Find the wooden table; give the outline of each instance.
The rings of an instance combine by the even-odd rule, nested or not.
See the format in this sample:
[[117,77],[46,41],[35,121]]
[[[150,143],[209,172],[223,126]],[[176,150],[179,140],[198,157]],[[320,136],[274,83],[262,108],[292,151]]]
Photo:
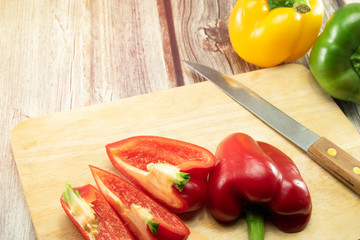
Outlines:
[[[13,127],[23,120],[37,116],[113,101],[119,99],[195,83],[203,80],[183,66],[182,59],[199,62],[211,66],[230,75],[255,70],[259,68],[245,62],[234,53],[230,44],[227,32],[227,23],[229,14],[236,0],[224,1],[170,1],[166,0],[148,1],[74,1],[0,0],[0,110],[1,133],[0,190],[0,239],[36,239],[19,179],[10,143],[10,134]],[[360,105],[339,101],[338,104],[360,133]],[[323,26],[331,14],[341,5],[355,1],[338,2],[334,0],[324,0],[326,12]],[[308,66],[308,54],[296,62]]]

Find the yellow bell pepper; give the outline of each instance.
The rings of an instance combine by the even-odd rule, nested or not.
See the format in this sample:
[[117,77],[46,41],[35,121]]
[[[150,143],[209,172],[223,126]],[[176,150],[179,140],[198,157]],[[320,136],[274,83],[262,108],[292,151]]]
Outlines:
[[[319,33],[322,23],[324,10],[321,0],[309,0],[309,12],[305,13],[299,13],[292,8],[295,1],[286,1],[290,6],[277,7],[271,10],[269,6],[273,7],[275,0],[238,0],[235,5],[230,15],[229,22],[229,34],[231,43],[236,53],[243,59],[248,62],[261,67],[270,67],[278,65],[284,62],[292,62],[298,59],[307,53],[315,41]],[[285,2],[279,0],[276,2]]]

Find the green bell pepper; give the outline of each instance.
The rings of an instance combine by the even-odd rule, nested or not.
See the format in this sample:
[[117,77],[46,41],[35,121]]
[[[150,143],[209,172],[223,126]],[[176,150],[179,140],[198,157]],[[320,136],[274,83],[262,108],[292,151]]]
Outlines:
[[335,98],[342,100],[360,103],[360,3],[352,3],[344,6],[338,9],[330,18],[325,27],[323,32],[318,38],[314,44],[310,56],[309,63],[310,69],[316,79],[322,88],[330,95]]

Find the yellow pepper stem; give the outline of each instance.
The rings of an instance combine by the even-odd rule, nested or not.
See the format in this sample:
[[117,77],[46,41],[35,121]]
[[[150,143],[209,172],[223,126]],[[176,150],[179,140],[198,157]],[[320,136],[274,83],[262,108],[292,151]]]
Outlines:
[[280,7],[287,8],[291,8],[291,7],[297,12],[303,14],[308,12],[311,11],[311,7],[308,0],[267,0],[269,8],[270,11],[276,8],[282,8]]
[[303,14],[308,12],[311,11],[311,7],[308,0],[295,0],[294,4],[293,5],[293,9],[297,12]]

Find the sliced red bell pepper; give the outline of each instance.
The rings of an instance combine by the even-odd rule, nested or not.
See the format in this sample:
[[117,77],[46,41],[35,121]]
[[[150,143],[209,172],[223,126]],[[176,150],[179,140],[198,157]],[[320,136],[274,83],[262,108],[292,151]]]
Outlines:
[[160,240],[165,240],[169,239],[176,240],[180,240],[187,239],[190,233],[189,230],[179,217],[169,211],[136,187],[118,176],[114,174],[90,165],[90,168],[96,183],[99,189],[108,201],[126,223],[129,228],[138,239],[151,240],[155,239]]
[[[311,215],[312,207],[310,195],[306,185],[293,161],[286,155],[278,149],[266,143],[261,142],[257,142],[247,135],[240,133],[235,133],[224,139],[219,145],[216,152],[217,163],[209,177],[209,188],[208,192],[209,198],[209,204],[212,215],[218,220],[224,222],[234,221],[240,215],[243,210],[248,209],[252,210],[247,217],[248,221],[250,238],[251,240],[253,234],[263,235],[263,219],[255,212],[264,208],[266,209],[263,214],[269,213],[269,216],[277,227],[284,232],[297,232],[303,230],[309,221]],[[259,228],[254,230],[253,227],[260,223]],[[253,211],[255,205],[256,211]]]
[[80,187],[73,188],[68,184],[66,184],[66,189],[60,199],[62,207],[67,215],[76,227],[80,233],[85,239],[90,240],[96,239],[97,240],[136,240],[124,224],[117,214],[98,190],[90,184]]
[[136,136],[106,145],[107,154],[113,165],[122,175],[155,199],[174,212],[179,213],[193,211],[202,207],[206,201],[207,189],[207,180],[208,174],[215,164],[215,156],[208,150],[199,146],[189,143],[177,140],[156,136]]

